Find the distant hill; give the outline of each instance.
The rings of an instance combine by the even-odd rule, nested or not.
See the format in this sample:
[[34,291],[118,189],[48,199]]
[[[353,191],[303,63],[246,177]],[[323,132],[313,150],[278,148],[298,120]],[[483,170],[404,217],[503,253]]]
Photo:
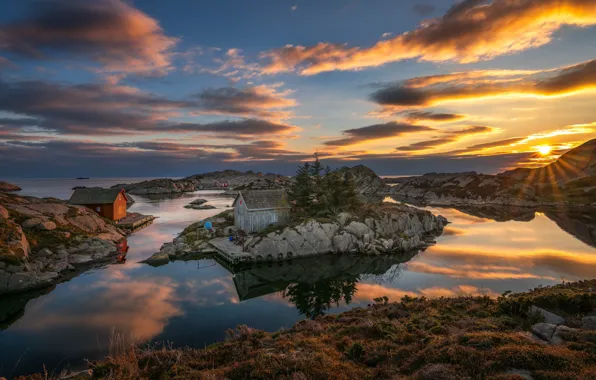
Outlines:
[[582,178],[590,176],[596,176],[596,138],[569,151],[563,155],[555,162],[544,167],[536,169],[517,169],[501,173],[500,176],[505,176],[520,179],[528,179],[535,183],[548,183],[553,182],[562,184]]
[[396,197],[428,204],[450,206],[481,205],[507,205],[532,207],[554,205],[596,205],[596,139],[585,143],[561,156],[556,162],[537,169],[522,168],[504,172],[495,176],[475,173],[437,174],[427,174],[422,176],[399,179],[397,185],[391,189],[391,194]]

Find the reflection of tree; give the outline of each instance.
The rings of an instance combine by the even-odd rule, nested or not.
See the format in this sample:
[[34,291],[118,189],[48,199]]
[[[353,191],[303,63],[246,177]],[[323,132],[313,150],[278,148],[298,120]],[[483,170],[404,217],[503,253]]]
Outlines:
[[312,318],[323,315],[329,309],[334,305],[338,306],[342,299],[348,304],[351,303],[354,294],[356,290],[357,277],[346,279],[336,279],[338,278],[320,280],[313,284],[303,283],[291,283],[282,293],[283,297],[289,299],[289,301],[295,304],[300,313]]

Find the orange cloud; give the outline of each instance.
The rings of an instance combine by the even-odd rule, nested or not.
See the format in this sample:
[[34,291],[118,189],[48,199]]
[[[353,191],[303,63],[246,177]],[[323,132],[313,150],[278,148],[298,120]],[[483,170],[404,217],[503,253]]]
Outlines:
[[459,245],[455,247],[436,245],[427,251],[420,259],[407,263],[407,269],[411,271],[441,275],[456,278],[485,279],[545,279],[552,280],[589,278],[596,269],[596,259],[582,252],[568,252],[540,249],[532,250],[512,251],[509,247],[485,249],[477,246]]
[[149,74],[162,74],[172,69],[171,64],[171,50],[178,42],[177,38],[167,37],[156,20],[121,0],[103,0],[84,2],[63,0],[49,2],[38,4],[33,15],[28,19],[0,27],[0,48],[30,59],[45,59],[49,53],[65,54],[87,58],[100,63],[103,71]]
[[570,66],[531,74],[521,74],[514,80],[505,82],[492,80],[490,76],[469,78],[461,82],[461,75],[437,77],[425,77],[415,78],[396,84],[390,84],[374,92],[371,96],[371,100],[383,107],[384,112],[387,108],[397,110],[407,107],[421,107],[432,106],[448,102],[465,100],[470,101],[479,99],[520,97],[545,98],[571,95],[576,93],[596,90],[596,59]]
[[488,4],[484,1],[472,0],[465,0],[453,6],[443,17],[425,21],[416,29],[386,40],[382,40],[368,48],[350,47],[344,44],[322,43],[311,46],[289,46],[263,53],[262,57],[269,60],[268,64],[261,69],[264,74],[271,74],[296,70],[303,75],[311,75],[334,70],[355,70],[382,65],[391,62],[417,58],[426,61],[438,62],[451,60],[466,63],[489,59],[500,55],[509,54],[545,45],[550,42],[555,31],[566,25],[582,27],[596,24],[596,3],[584,0],[495,0]]

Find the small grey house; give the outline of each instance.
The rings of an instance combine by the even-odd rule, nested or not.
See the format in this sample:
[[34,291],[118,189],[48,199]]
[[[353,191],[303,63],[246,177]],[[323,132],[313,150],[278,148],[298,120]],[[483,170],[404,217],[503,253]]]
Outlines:
[[282,225],[288,223],[290,216],[290,205],[287,194],[283,189],[275,190],[262,190],[240,191],[233,204],[234,209],[235,227],[248,233],[258,232],[266,228],[271,225]]

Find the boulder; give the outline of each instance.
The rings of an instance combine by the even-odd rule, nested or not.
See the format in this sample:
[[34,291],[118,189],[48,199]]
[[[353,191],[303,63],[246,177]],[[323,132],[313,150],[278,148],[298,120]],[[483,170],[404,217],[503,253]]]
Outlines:
[[540,323],[533,325],[531,328],[532,333],[542,339],[546,341],[550,341],[554,334],[556,330],[557,326],[553,324],[547,323]]
[[582,318],[582,329],[587,330],[596,330],[596,316],[587,316]]
[[208,202],[206,201],[208,200],[202,199],[196,199],[189,203],[192,205],[201,205]]
[[529,311],[531,312],[529,313],[537,314],[541,315],[544,319],[545,323],[557,325],[561,325],[566,323],[566,319],[555,314],[538,307],[532,305]]
[[44,248],[40,250],[34,255],[37,257],[48,257],[53,255],[54,254],[51,250],[47,248]]
[[142,262],[155,267],[167,264],[171,261],[167,252],[159,252],[154,254],[150,257]]
[[24,258],[28,257],[31,252],[30,245],[26,236],[21,227],[17,224],[11,220],[6,220],[3,230],[3,235],[5,241],[0,242],[0,246],[3,245],[8,254],[14,256],[18,258]]
[[51,231],[55,229],[57,227],[55,223],[51,221],[42,221],[42,222],[38,224],[35,228],[40,230]]
[[29,219],[28,219],[21,224],[23,228],[30,229],[30,228],[34,228],[41,223],[42,223],[43,219],[39,218],[31,218]]
[[351,214],[345,212],[341,212],[343,213],[338,214],[337,219],[338,222],[341,227],[344,227],[351,217]]
[[556,329],[550,341],[550,344],[557,345],[559,345],[565,343],[570,335],[577,331],[577,329],[575,329],[565,326],[561,325],[556,327]]
[[[53,283],[58,277],[58,273],[54,272],[20,272],[18,273],[10,274],[6,282],[5,293],[15,293],[38,288],[47,286]],[[2,283],[1,279],[0,283]]]

